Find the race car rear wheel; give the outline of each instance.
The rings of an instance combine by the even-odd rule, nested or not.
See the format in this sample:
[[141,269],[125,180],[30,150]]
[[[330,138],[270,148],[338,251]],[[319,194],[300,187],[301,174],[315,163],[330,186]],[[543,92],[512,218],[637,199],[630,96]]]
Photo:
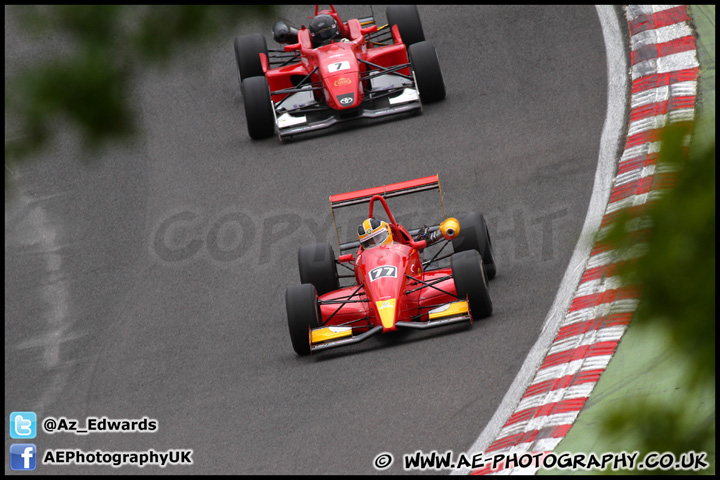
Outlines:
[[397,24],[402,41],[406,47],[425,40],[424,34],[418,10],[415,5],[389,5],[386,10],[386,16],[390,27]]
[[306,284],[306,283],[313,284],[317,290],[319,296],[339,288],[339,280],[334,252],[330,243],[320,243],[316,244],[303,246],[298,250],[298,261],[301,283]]
[[434,46],[430,42],[424,41],[410,46],[408,50],[411,64],[412,64],[420,96],[423,103],[428,103],[443,100],[446,95],[445,85],[442,73]]
[[263,76],[264,74],[260,60],[259,53],[264,53],[267,57],[268,51],[266,41],[263,35],[257,33],[235,37],[234,44],[235,55],[241,83],[247,78],[258,76]]
[[298,355],[306,355],[310,353],[310,329],[317,328],[320,324],[320,316],[318,300],[318,296],[314,286],[310,284],[302,284],[300,285],[293,285],[287,288],[285,297],[289,331],[293,348]]
[[456,289],[456,293],[461,300],[467,296],[472,316],[474,320],[480,319],[490,316],[493,310],[487,279],[480,254],[475,249],[462,252],[451,255],[451,267]]
[[275,131],[275,120],[268,83],[264,76],[253,77],[247,78],[242,82],[241,87],[249,136],[254,139],[260,139],[269,137],[273,135]]
[[457,237],[452,242],[454,252],[459,252],[471,250],[476,250],[482,255],[483,263],[488,279],[494,278],[497,272],[492,245],[486,222],[483,215],[477,212],[471,212],[455,216],[460,225],[460,231]]

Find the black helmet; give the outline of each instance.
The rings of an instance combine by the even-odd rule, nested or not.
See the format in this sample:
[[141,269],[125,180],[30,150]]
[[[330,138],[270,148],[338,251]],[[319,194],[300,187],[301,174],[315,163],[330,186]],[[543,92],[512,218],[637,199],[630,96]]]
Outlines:
[[322,14],[314,17],[311,21],[309,27],[311,37],[313,42],[316,46],[324,43],[336,37],[338,33],[338,27],[336,21],[332,16],[326,14]]

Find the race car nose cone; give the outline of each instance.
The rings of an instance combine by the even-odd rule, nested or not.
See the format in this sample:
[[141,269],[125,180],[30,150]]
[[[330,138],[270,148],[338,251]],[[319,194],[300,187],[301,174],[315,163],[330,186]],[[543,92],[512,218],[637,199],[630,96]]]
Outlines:
[[348,93],[336,96],[337,101],[340,106],[343,107],[349,107],[353,105],[355,100],[354,98],[355,96],[353,92],[349,93]]
[[396,299],[389,299],[387,300],[377,301],[376,305],[381,321],[384,330],[390,329],[394,329],[395,319],[395,315]]

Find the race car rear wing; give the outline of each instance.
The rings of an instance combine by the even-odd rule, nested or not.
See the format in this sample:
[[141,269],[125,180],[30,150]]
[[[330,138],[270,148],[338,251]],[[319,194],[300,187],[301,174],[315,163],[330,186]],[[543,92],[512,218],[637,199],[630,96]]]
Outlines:
[[[377,195],[388,198],[416,193],[424,191],[437,189],[439,193],[443,212],[443,218],[446,218],[443,199],[438,174],[431,176],[382,186],[334,195],[330,196],[331,211],[339,247],[340,251],[354,249],[359,247],[359,242],[355,241],[346,243],[340,243],[338,232],[335,219],[335,209],[341,208],[364,203],[368,203],[373,197]],[[408,231],[412,235],[417,234],[420,229]],[[429,231],[437,229],[437,226],[432,226]]]

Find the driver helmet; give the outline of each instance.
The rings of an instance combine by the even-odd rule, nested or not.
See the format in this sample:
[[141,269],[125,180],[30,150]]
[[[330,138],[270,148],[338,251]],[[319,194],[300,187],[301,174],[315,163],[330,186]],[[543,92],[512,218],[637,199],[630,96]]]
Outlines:
[[311,21],[309,27],[310,34],[312,41],[315,46],[319,46],[335,38],[338,33],[338,26],[334,18],[330,15],[325,14],[321,14],[314,17]]
[[379,245],[387,245],[392,243],[392,234],[389,225],[384,221],[373,218],[367,218],[358,228],[358,237],[361,244],[364,249],[370,248]]

